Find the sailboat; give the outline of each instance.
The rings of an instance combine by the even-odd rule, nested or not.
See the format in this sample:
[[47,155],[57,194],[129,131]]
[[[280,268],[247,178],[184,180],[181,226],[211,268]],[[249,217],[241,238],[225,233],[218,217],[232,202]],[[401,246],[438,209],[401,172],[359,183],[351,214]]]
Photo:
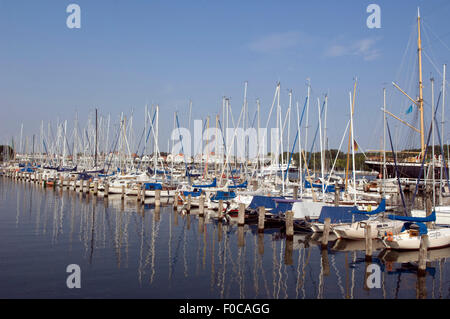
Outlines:
[[371,216],[368,220],[356,222],[350,224],[338,225],[333,227],[333,230],[337,237],[340,238],[356,240],[363,239],[366,237],[366,232],[367,226],[371,225],[371,230],[370,237],[373,239],[377,238],[383,235],[387,232],[392,232],[398,233],[402,229],[404,222],[396,220],[387,220],[380,216],[380,214],[384,213],[386,209],[386,201],[384,197],[379,206],[373,211],[363,211],[355,210],[351,212],[354,214],[366,214]]
[[[417,178],[420,173],[422,165],[422,161],[425,155],[426,148],[425,137],[424,110],[423,85],[422,74],[422,52],[421,29],[421,22],[420,11],[418,8],[417,23],[418,28],[417,49],[418,55],[419,95],[417,101],[412,98],[394,82],[392,84],[418,108],[420,121],[420,127],[416,128],[391,113],[384,108],[383,111],[384,115],[388,114],[420,134],[420,151],[418,154],[410,152],[406,152],[410,155],[401,161],[397,161],[397,169],[392,159],[386,159],[386,153],[384,150],[383,159],[378,156],[374,157],[369,157],[364,163],[371,169],[380,173],[378,175],[384,179],[391,177],[395,177],[396,173],[401,178]],[[436,178],[440,177],[441,172],[440,163],[425,162],[425,170],[434,169],[434,175]]]
[[418,250],[420,247],[421,235],[428,234],[428,249],[442,248],[443,247],[450,246],[450,228],[437,228],[429,229],[425,223],[436,221],[436,214],[433,210],[432,214],[426,217],[413,217],[390,215],[387,217],[393,220],[398,220],[407,222],[404,226],[403,231],[398,234],[386,234],[383,239],[383,242],[387,249],[406,250]]

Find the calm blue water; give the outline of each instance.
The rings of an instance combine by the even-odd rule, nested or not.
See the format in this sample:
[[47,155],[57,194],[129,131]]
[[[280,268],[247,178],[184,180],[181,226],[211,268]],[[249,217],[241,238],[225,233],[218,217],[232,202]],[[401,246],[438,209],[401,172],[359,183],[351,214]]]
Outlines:
[[[373,262],[382,267],[380,288],[368,289],[366,285],[366,264],[364,257],[363,242],[330,242],[329,249],[321,252],[316,239],[310,235],[296,235],[291,250],[277,230],[272,230],[259,237],[253,228],[246,226],[243,232],[244,245],[239,245],[239,227],[219,224],[207,219],[200,220],[195,214],[185,215],[173,211],[172,206],[164,206],[157,212],[151,204],[138,208],[134,200],[121,201],[112,197],[106,200],[68,190],[46,189],[36,185],[0,177],[0,298],[258,298],[416,298],[419,294],[428,298],[450,298],[450,268],[445,260],[450,256],[450,248],[434,252],[437,259],[429,263],[428,273],[423,280],[418,280],[414,263],[401,262],[386,263],[378,255],[386,253],[381,250],[374,252]],[[81,269],[81,289],[69,289],[66,284],[68,264],[78,264]],[[383,257],[394,261],[409,256],[393,254]]]

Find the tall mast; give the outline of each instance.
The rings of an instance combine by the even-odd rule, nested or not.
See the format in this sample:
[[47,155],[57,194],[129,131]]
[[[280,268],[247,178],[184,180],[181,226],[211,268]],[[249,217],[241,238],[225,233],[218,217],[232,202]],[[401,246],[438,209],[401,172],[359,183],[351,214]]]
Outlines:
[[[347,157],[346,167],[345,178],[345,190],[347,193],[348,182],[349,162],[350,158],[351,144],[355,143],[354,142],[354,140],[352,138],[351,134],[349,134],[349,139]],[[351,105],[351,117],[353,117],[354,110],[355,96],[356,91],[357,79],[355,78],[353,94],[353,99],[351,99],[352,104]],[[352,125],[353,121],[351,121],[350,128],[350,132],[352,132]]]
[[[444,63],[443,68],[443,72],[442,93],[442,107],[441,132],[441,136],[443,137],[444,136],[444,132],[445,106],[445,97],[446,77],[446,66]],[[440,176],[440,200],[439,204],[442,205],[442,200],[443,174],[443,169],[445,161],[444,162],[445,156],[444,158],[445,155],[443,151],[441,155]],[[442,137],[441,144],[445,143],[444,142]],[[442,149],[443,149],[443,145],[442,144]]]
[[309,119],[309,115],[310,97],[310,90],[311,88],[310,81],[308,78],[308,82],[307,99],[306,117],[305,134],[305,140],[304,149],[307,150],[308,136]]
[[418,42],[418,52],[419,74],[419,98],[417,102],[419,103],[420,118],[421,150],[421,157],[422,159],[425,153],[424,130],[424,123],[423,100],[423,93],[422,70],[422,47],[421,43],[420,20],[420,11],[418,7]]
[[352,154],[352,158],[353,178],[353,182],[354,200],[354,204],[356,207],[356,181],[355,162],[355,158],[354,139],[354,129],[353,124],[354,104],[354,98],[352,102],[352,97],[351,92],[349,92],[350,102],[351,123],[350,125],[351,131],[350,133],[352,141],[351,146]]
[[383,92],[383,106],[384,110],[383,115],[383,163],[382,182],[382,191],[384,197],[385,188],[384,185],[386,177],[386,90],[384,87]]
[[97,108],[95,111],[95,144],[95,157],[94,170],[97,166],[97,159],[98,141],[98,117]]

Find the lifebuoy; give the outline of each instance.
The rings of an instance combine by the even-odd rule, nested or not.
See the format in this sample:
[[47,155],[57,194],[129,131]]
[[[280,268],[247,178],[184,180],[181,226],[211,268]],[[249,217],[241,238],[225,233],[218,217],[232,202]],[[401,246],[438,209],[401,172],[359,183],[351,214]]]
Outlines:
[[391,232],[387,232],[386,235],[387,236],[386,240],[388,241],[392,241],[393,239],[393,233]]

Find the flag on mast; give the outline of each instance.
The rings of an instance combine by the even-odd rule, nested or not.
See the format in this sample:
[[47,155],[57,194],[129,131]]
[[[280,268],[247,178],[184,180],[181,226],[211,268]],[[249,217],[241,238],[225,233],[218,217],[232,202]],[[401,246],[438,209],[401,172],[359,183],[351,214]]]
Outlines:
[[413,111],[413,107],[411,104],[410,107],[407,109],[406,114],[408,114],[412,112]]

